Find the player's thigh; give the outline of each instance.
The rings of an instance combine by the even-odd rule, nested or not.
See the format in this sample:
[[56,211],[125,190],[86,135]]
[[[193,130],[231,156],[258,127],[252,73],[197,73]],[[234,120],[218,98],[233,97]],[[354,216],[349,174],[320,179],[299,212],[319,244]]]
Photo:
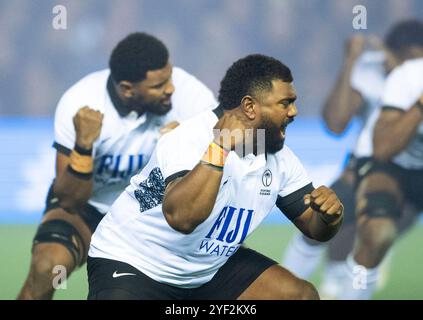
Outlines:
[[238,298],[240,300],[253,300],[257,299],[274,300],[291,300],[314,299],[319,299],[317,291],[312,284],[295,276],[286,269],[279,265],[273,265],[264,271]]
[[357,200],[364,198],[371,193],[386,193],[392,195],[397,201],[402,203],[403,199],[403,194],[397,177],[386,172],[381,171],[377,171],[371,173],[362,180],[359,185],[357,191]]
[[398,177],[392,174],[382,171],[376,171],[369,174],[362,179],[357,189],[356,208],[356,214],[359,220],[359,224],[363,223],[363,220],[367,220],[369,218],[384,218],[398,220],[403,210],[404,196]]
[[66,263],[69,267],[73,264],[67,262],[71,256],[74,267],[82,265],[86,260],[89,245],[92,234],[90,229],[80,215],[76,214],[71,214],[60,208],[55,208],[50,210],[45,214],[34,238],[33,251],[33,257],[39,257],[46,262],[48,257],[50,261]]
[[352,223],[355,221],[355,185],[354,174],[350,169],[346,169],[342,175],[331,185],[331,189],[333,190],[344,205],[344,225]]
[[59,220],[64,221],[68,223],[74,227],[78,232],[84,242],[84,244],[89,245],[91,239],[92,233],[86,222],[82,219],[80,215],[68,213],[68,212],[61,208],[57,208],[51,210],[44,215],[42,222],[54,220]]

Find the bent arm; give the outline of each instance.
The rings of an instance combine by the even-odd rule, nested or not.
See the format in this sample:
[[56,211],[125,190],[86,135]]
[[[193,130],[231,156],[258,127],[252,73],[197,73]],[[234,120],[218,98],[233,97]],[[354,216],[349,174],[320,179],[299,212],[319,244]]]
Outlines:
[[331,91],[324,105],[322,115],[325,122],[330,131],[337,134],[341,134],[345,129],[352,118],[358,111],[363,104],[363,99],[360,93],[351,87],[351,76],[354,60],[348,57],[344,63],[336,82]]
[[322,242],[330,240],[338,231],[343,221],[343,206],[334,192],[330,189],[324,186],[314,189],[310,184],[283,198],[279,198],[276,204],[295,225],[300,231],[308,237]]
[[208,218],[214,206],[221,182],[223,171],[204,164],[200,163],[193,168],[193,170],[183,177],[170,182],[165,191],[162,208],[165,217],[169,225],[177,231],[187,234],[191,233],[196,227]]
[[321,214],[311,208],[307,208],[300,217],[294,220],[294,223],[298,229],[308,237],[315,240],[323,242],[327,241],[334,237],[338,231],[342,224],[343,220],[343,214],[338,219],[331,223],[327,223],[326,221],[322,219]]
[[386,161],[390,159],[399,153],[404,150],[415,134],[423,118],[423,108],[415,106],[406,111],[400,109],[388,108],[383,109],[375,125],[373,139],[374,157],[379,160]]
[[91,177],[82,175],[78,175],[68,169],[70,162],[70,157],[59,151],[56,152],[56,175],[53,186],[53,192],[58,197],[60,206],[68,212],[75,213],[82,206],[86,204],[92,193],[93,181],[92,175]]

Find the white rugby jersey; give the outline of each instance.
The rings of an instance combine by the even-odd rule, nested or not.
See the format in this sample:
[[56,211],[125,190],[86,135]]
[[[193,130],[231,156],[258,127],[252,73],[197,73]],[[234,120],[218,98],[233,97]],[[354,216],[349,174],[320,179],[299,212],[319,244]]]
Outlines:
[[286,199],[296,191],[308,186],[312,188],[310,180],[299,160],[287,146],[275,154],[253,156],[252,153],[241,159],[235,152],[230,152],[226,160],[220,187],[215,204],[209,217],[190,234],[184,234],[176,231],[169,226],[162,212],[162,203],[165,187],[165,182],[179,173],[192,169],[198,164],[206,149],[213,139],[213,128],[218,119],[214,111],[207,111],[183,123],[177,128],[159,140],[155,151],[146,167],[138,174],[131,179],[131,183],[115,202],[96,230],[91,241],[89,256],[117,260],[130,264],[151,278],[162,283],[188,288],[197,287],[211,280],[215,273],[240,246],[247,236],[254,231],[280,199]]
[[159,137],[159,129],[172,121],[182,121],[205,110],[215,107],[216,103],[213,93],[196,78],[180,68],[173,67],[172,78],[175,89],[171,99],[173,108],[164,116],[159,116],[146,113],[140,116],[134,111],[125,116],[120,115],[116,107],[117,103],[113,96],[117,94],[111,89],[110,70],[108,69],[89,74],[78,82],[65,92],[58,104],[55,115],[55,140],[54,147],[58,150],[68,154],[74,148],[76,137],[72,118],[81,107],[88,106],[93,109],[101,111],[104,115],[103,123],[100,136],[93,146],[94,162],[94,180],[93,193],[88,202],[94,206],[102,213],[106,213],[113,202],[129,183],[131,177],[146,165],[150,158]]
[[[410,109],[418,100],[423,93],[423,58],[420,58],[407,61],[400,66],[393,70],[387,79],[382,99],[383,106],[397,108],[406,111]],[[406,169],[423,169],[423,121],[418,128],[415,136],[403,151],[393,158],[393,162]]]
[[372,145],[373,129],[380,111],[380,100],[383,90],[386,78],[386,74],[384,66],[385,58],[383,51],[367,51],[361,55],[354,65],[351,77],[351,86],[362,95],[365,105],[365,107],[361,110],[360,115],[363,125],[362,129],[360,133],[353,151],[354,156],[358,157],[367,157],[372,155],[373,149]]

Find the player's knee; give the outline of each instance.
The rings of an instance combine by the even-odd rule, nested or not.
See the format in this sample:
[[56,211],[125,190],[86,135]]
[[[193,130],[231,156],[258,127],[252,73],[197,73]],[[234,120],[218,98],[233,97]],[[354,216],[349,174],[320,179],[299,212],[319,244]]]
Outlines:
[[396,220],[400,217],[401,213],[401,207],[398,200],[392,193],[383,191],[377,192],[369,192],[364,195],[364,197],[359,200],[359,204],[357,210],[359,216],[364,215],[370,218],[386,218]]
[[48,278],[52,276],[52,272],[54,268],[55,264],[55,262],[50,257],[42,255],[38,255],[38,256],[33,257],[33,261],[31,265],[31,270],[34,277],[38,279],[41,278]]
[[395,240],[397,236],[397,231],[395,223],[392,219],[369,219],[367,222],[359,226],[359,234],[364,247],[373,252],[385,251],[392,245]]
[[67,249],[57,244],[53,244],[57,248],[53,249],[49,245],[49,250],[44,250],[40,248],[42,246],[35,247],[33,253],[31,267],[31,272],[33,276],[37,279],[49,279],[54,277],[57,272],[64,269],[68,275],[73,269],[73,260],[66,251]]
[[[288,299],[291,300],[318,300],[319,296],[317,290],[310,282],[300,279],[298,279],[295,283],[295,284],[291,289],[288,295]],[[286,296],[286,292],[284,292],[285,297]]]
[[[76,267],[84,262],[85,252],[85,245],[79,233],[75,227],[66,221],[58,220],[50,220],[40,225],[34,238],[33,245],[33,255],[37,254],[46,258],[46,261],[55,260],[60,260],[57,262],[63,262],[68,266]],[[48,250],[43,249],[47,246]]]
[[317,289],[310,283],[306,281],[303,281],[302,288],[300,295],[300,299],[303,300],[319,300],[319,295]]

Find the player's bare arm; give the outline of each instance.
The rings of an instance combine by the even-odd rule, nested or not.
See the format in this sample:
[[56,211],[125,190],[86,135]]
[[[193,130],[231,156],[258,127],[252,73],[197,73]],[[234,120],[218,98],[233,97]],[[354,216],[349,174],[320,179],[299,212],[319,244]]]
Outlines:
[[328,241],[336,234],[342,224],[343,218],[343,205],[333,190],[325,186],[321,186],[304,196],[304,204],[309,206],[300,217],[294,220],[295,225],[306,235],[311,238],[320,241]]
[[423,118],[423,93],[420,98],[413,107],[406,111],[403,111],[399,109],[384,109],[380,115],[375,126],[373,142],[374,146],[374,154],[375,158],[384,161],[389,160],[404,149],[415,135],[418,128]]
[[242,136],[233,135],[233,139],[224,138],[221,133],[227,132],[231,132],[238,129],[244,130],[245,126],[237,117],[229,112],[226,112],[218,122],[215,127],[215,139],[206,151],[204,156],[200,163],[191,171],[182,178],[175,180],[168,185],[165,191],[163,202],[163,212],[167,221],[172,228],[183,233],[190,233],[209,216],[214,206],[219,189],[223,173],[223,167],[227,154],[227,150],[235,149],[236,145],[243,142]]
[[93,181],[92,177],[93,165],[92,151],[93,145],[100,135],[103,117],[103,114],[88,107],[83,107],[74,116],[73,121],[76,133],[76,144],[70,156],[57,152],[56,161],[56,176],[54,186],[54,193],[58,196],[61,207],[72,213],[76,211],[79,207],[87,202],[92,192]]
[[363,104],[363,98],[360,93],[359,93],[351,87],[351,76],[354,64],[363,51],[366,40],[363,35],[355,35],[349,39],[346,45],[346,50],[344,63],[337,80],[330,93],[323,109],[323,117],[326,124],[331,131],[337,134],[341,134],[345,129],[351,119],[357,112]]

